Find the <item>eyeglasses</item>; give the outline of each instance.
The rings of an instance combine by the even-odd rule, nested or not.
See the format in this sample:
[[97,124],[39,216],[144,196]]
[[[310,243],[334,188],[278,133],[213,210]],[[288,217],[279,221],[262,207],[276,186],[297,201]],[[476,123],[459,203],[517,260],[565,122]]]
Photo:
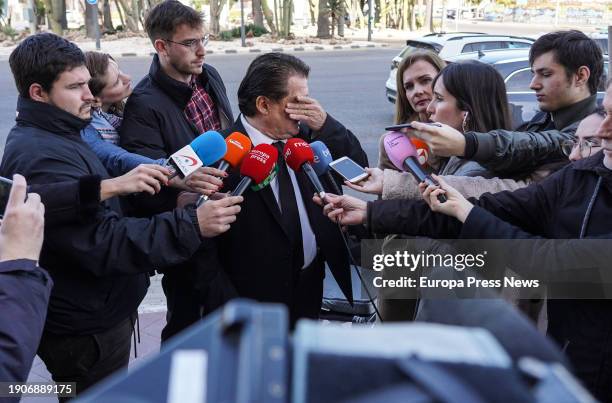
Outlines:
[[592,147],[601,147],[601,140],[597,138],[588,138],[581,140],[568,140],[564,141],[561,145],[563,153],[568,157],[576,147],[580,147],[579,148],[580,155],[584,158],[590,157],[592,151]]
[[200,44],[204,47],[209,43],[209,36],[207,33],[205,36],[199,39],[193,39],[187,40],[183,42],[179,42],[173,41],[169,39],[164,39],[165,41],[180,45],[187,47],[189,47],[192,51],[196,51],[199,43]]

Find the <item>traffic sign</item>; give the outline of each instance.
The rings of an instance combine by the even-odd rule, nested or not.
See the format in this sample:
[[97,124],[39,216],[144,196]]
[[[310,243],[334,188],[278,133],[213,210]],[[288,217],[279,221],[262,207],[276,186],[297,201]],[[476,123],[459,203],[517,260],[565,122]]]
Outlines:
[[88,4],[92,5],[96,5],[98,2],[98,0],[86,0]]

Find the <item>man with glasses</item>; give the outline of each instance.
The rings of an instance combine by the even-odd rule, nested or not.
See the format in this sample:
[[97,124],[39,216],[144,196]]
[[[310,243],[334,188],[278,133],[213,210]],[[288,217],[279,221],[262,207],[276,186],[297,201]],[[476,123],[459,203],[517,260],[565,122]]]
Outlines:
[[[204,31],[202,14],[176,0],[169,0],[161,3],[151,9],[145,20],[145,29],[156,51],[149,72],[135,88],[126,105],[123,122],[120,131],[120,145],[130,151],[156,159],[165,158],[189,143],[201,133],[211,130],[221,130],[233,123],[233,116],[224,84],[218,72],[211,66],[204,63],[208,37]],[[168,307],[168,322],[162,333],[163,341],[200,318],[199,306],[192,276],[196,268],[207,267],[205,260],[214,254],[201,251],[184,267],[167,270],[162,281]],[[146,216],[174,209],[177,202],[178,190],[166,187],[157,196],[134,198],[135,214]],[[219,190],[225,173],[213,168],[204,167],[189,177],[192,187],[207,189],[209,194]]]
[[603,121],[605,117],[605,111],[601,106],[596,111],[582,120],[576,130],[576,140],[568,140],[562,143],[563,150],[564,154],[568,156],[571,161],[577,161],[584,158],[587,158],[601,150],[601,139],[595,136],[595,134]]

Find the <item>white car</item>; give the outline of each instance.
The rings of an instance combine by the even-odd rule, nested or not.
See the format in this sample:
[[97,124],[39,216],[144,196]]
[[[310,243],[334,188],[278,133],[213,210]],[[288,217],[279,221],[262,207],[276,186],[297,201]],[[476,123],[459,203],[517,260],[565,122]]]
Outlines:
[[392,60],[390,73],[386,83],[386,92],[387,98],[391,103],[395,103],[397,91],[396,84],[396,74],[399,64],[407,53],[417,50],[430,50],[438,53],[441,58],[445,59],[463,54],[488,50],[503,49],[522,49],[530,48],[535,39],[526,37],[499,35],[495,35],[472,32],[459,32],[455,33],[437,33],[429,34],[417,39],[407,40],[407,46],[396,56]]

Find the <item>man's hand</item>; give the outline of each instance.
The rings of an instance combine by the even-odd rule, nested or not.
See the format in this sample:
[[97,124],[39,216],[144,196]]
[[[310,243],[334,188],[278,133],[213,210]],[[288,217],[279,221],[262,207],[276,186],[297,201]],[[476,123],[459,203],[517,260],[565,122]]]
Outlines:
[[417,130],[407,129],[401,130],[410,136],[418,138],[426,142],[429,147],[431,152],[437,156],[444,157],[457,156],[461,156],[465,155],[465,147],[466,143],[464,135],[455,129],[447,125],[439,123],[440,126],[429,125],[415,121],[409,123]]
[[43,242],[44,228],[44,215],[45,209],[38,194],[34,193],[28,193],[26,201],[26,181],[23,176],[16,174],[13,178],[13,183],[9,197],[4,217],[0,226],[0,262],[18,259],[26,259],[38,261]]
[[317,100],[309,97],[301,96],[296,96],[296,102],[289,102],[286,107],[285,111],[288,113],[290,118],[294,120],[298,120],[311,128],[312,130],[317,131],[321,129],[327,117],[327,114]]
[[212,201],[210,200],[200,206],[196,211],[201,233],[203,237],[211,238],[230,230],[230,224],[236,221],[236,215],[240,212],[241,208],[238,204],[243,201],[243,196],[231,196],[218,200]]
[[370,175],[365,179],[355,184],[345,181],[344,184],[350,188],[364,193],[375,194],[380,195],[383,193],[384,179],[384,175],[382,170],[378,168],[365,168],[366,172]]
[[123,175],[115,178],[104,180],[101,183],[101,202],[114,196],[125,195],[136,193],[145,192],[153,195],[157,193],[161,190],[161,185],[168,185],[168,177],[171,173],[167,168],[154,164],[142,164]]
[[222,179],[228,176],[226,172],[210,167],[201,167],[185,179],[185,184],[195,192],[205,195],[210,195],[219,191],[223,184]]
[[[367,211],[367,203],[359,199],[346,195],[339,196],[330,193],[326,193],[325,200],[328,203],[324,205],[323,213],[329,217],[333,222],[337,222],[342,225],[355,225],[362,224],[366,221]],[[323,205],[324,203],[319,197],[315,195],[312,200],[319,205]]]
[[[440,177],[433,174],[433,178],[437,180],[440,186],[436,186],[432,185],[428,186],[423,182],[419,184],[419,188],[423,195],[424,200],[434,212],[439,212],[456,218],[463,223],[464,223],[473,207],[473,204],[466,200],[464,196],[454,188],[449,185]],[[442,194],[446,195],[447,199],[444,203],[440,202],[437,197]]]

